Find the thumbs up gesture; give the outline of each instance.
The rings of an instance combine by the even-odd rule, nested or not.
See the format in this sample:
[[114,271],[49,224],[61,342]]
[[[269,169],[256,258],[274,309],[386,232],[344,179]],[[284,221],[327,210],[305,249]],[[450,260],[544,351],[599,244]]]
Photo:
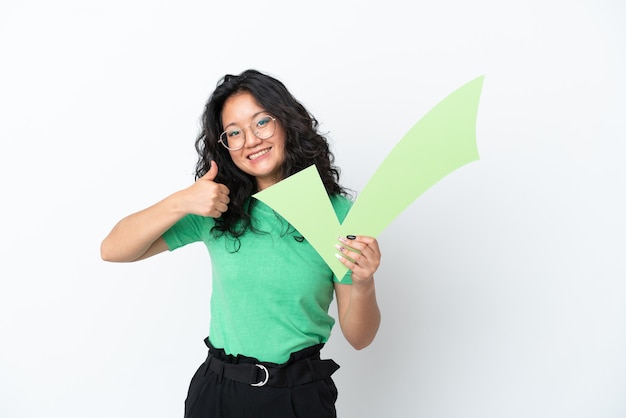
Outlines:
[[228,210],[229,196],[229,188],[223,184],[217,183],[214,180],[218,173],[218,168],[216,162],[212,161],[209,171],[192,185],[183,191],[183,202],[186,212],[203,216],[207,216],[215,218],[219,218],[222,214]]

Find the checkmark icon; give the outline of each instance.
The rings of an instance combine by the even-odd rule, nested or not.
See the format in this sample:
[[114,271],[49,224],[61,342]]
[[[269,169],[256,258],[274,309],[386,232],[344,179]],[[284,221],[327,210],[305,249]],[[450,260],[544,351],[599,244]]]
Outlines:
[[429,188],[446,176],[464,165],[479,159],[476,141],[476,122],[478,107],[484,76],[480,76],[460,87],[441,101],[425,115],[405,134],[379,166],[359,195],[343,222],[339,223],[315,165],[311,166],[252,196],[271,207],[295,227],[317,251],[340,280],[348,270],[334,255],[337,237],[353,234],[377,237],[396,217]]

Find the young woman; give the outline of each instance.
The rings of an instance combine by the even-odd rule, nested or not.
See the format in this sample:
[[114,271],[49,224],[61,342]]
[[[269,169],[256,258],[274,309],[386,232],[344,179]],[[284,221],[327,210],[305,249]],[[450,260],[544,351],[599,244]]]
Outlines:
[[317,132],[318,122],[276,78],[249,69],[236,76],[227,75],[221,79],[206,105],[196,146],[199,155],[194,185],[171,194],[155,204],[120,220],[101,244],[101,256],[105,261],[128,262],[139,260],[198,241],[204,242],[209,251],[212,267],[211,317],[209,335],[205,340],[209,354],[192,379],[185,405],[185,417],[334,417],[337,390],[330,376],[339,367],[334,361],[320,359],[320,350],[328,339],[335,321],[328,313],[330,302],[336,297],[340,327],[346,339],[358,350],[368,346],[376,335],[380,320],[373,277],[380,263],[381,255],[376,239],[364,236],[339,237],[336,245],[339,258],[350,270],[340,282],[304,237],[273,210],[250,196],[315,163],[338,217],[343,220],[351,205],[347,193],[339,184],[339,173],[326,139]]

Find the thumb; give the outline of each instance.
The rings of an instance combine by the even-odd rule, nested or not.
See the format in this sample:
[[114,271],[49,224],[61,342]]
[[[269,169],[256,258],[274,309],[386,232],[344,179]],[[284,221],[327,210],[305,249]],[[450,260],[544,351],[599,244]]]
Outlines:
[[201,179],[206,180],[213,181],[217,175],[218,173],[218,168],[216,162],[212,159],[209,171],[202,176]]

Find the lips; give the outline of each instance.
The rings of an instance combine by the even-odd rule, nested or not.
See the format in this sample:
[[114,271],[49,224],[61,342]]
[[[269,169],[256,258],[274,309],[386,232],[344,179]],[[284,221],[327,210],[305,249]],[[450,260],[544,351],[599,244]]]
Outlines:
[[251,154],[247,157],[249,160],[253,160],[258,158],[267,153],[271,150],[271,147],[259,151],[255,153]]

